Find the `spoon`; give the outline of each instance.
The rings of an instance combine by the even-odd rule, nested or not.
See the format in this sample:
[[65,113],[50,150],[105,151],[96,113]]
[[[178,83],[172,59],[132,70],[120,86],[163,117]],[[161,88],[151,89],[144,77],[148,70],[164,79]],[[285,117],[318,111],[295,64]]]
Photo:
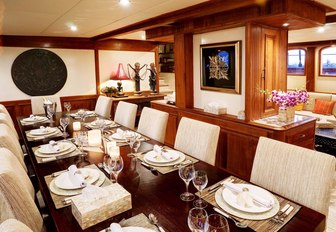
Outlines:
[[158,222],[158,220],[154,214],[150,213],[148,216],[149,220],[150,223],[156,226],[158,227],[156,228],[158,228],[160,232],[165,232],[165,231],[160,225]]
[[212,208],[217,212],[221,214],[227,218],[232,220],[233,222],[234,220],[235,225],[240,228],[247,228],[247,224],[236,220],[236,219],[230,216],[230,215],[215,207]]

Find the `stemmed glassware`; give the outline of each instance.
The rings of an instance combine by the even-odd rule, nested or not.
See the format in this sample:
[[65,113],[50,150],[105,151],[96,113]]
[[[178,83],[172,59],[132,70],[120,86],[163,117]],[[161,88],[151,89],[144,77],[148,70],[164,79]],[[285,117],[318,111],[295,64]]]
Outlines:
[[200,170],[197,171],[195,171],[195,175],[193,181],[192,179],[193,184],[195,187],[199,192],[199,198],[195,201],[194,202],[194,206],[200,208],[204,208],[207,206],[207,202],[202,199],[201,198],[202,191],[206,186],[208,182],[207,172]]
[[52,104],[47,104],[47,114],[50,120],[50,122],[54,122],[53,118],[56,112],[56,103],[50,103]]
[[209,225],[208,224],[208,215],[206,211],[204,209],[200,208],[193,208],[189,211],[188,218],[188,226],[191,232],[207,232],[208,230]]
[[186,192],[185,192],[180,195],[181,200],[186,201],[192,201],[194,198],[194,194],[188,192],[188,188],[190,181],[194,178],[195,174],[194,164],[187,164],[187,165],[183,165],[179,167],[179,175],[181,179],[185,182],[186,188]]
[[140,135],[134,132],[126,132],[125,135],[125,139],[127,143],[130,147],[131,149],[131,153],[127,154],[128,157],[135,157],[135,155],[137,152],[137,151],[141,144],[140,137]]
[[70,115],[71,105],[71,103],[69,102],[64,102],[64,106],[67,111],[67,115]]
[[[104,163],[106,163],[107,167],[110,172],[111,177],[111,181],[114,183],[117,183],[118,176],[121,171],[122,171],[124,164],[122,157],[120,154],[113,154],[111,151],[108,158],[107,156],[105,161],[105,159],[104,158]],[[114,148],[110,147],[109,150],[113,149]],[[112,178],[114,175],[114,179]]]
[[209,232],[230,232],[230,230],[227,219],[223,216],[219,214],[212,214],[208,216]]
[[85,159],[85,157],[87,154],[88,153],[84,151],[84,145],[88,143],[88,136],[87,131],[79,131],[76,135],[76,141],[80,148],[80,154],[79,154],[81,158],[77,162],[77,166],[80,167],[85,166],[91,163]]
[[67,137],[68,133],[67,134],[66,129],[70,122],[70,118],[68,117],[61,117],[60,120],[60,125],[61,125],[63,129],[63,133],[64,139]]
[[80,111],[79,109],[77,113],[83,123],[85,121],[86,113],[87,112],[83,109],[80,109]]

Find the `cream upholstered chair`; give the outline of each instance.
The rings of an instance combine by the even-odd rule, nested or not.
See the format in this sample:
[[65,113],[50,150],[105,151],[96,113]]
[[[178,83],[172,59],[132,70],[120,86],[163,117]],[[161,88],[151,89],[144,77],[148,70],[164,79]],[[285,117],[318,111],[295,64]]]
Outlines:
[[3,147],[9,149],[16,157],[24,169],[26,172],[27,170],[27,168],[24,162],[24,155],[18,140],[9,127],[5,124],[0,124],[0,147]]
[[4,113],[0,113],[0,124],[5,124],[11,129],[13,133],[16,137],[18,139],[19,137],[14,125],[12,119],[7,117],[9,116]]
[[23,223],[15,219],[8,219],[6,220],[0,224],[0,232],[34,232],[29,228]]
[[260,186],[317,211],[325,215],[328,215],[328,210],[330,198],[330,191],[332,187],[336,164],[336,160],[333,156],[323,153],[263,137],[260,137],[258,143],[253,165],[250,181]]
[[15,173],[15,169],[10,171],[6,168],[2,168],[2,165],[0,165],[0,208],[1,206],[0,215],[0,223],[10,218],[14,218],[22,222],[32,230],[36,232],[44,231],[43,219],[38,209],[26,188],[23,188],[20,183],[20,179]]
[[145,106],[142,110],[138,126],[137,131],[142,134],[160,142],[163,143],[165,138],[166,130],[168,119],[169,114],[165,112],[150,108],[146,107]]
[[120,101],[117,106],[114,118],[114,121],[119,124],[133,130],[135,126],[135,123],[138,105],[122,101]]
[[4,105],[0,104],[0,113],[4,113],[6,115],[6,119],[7,118],[11,128],[13,128],[16,134],[17,134],[17,131],[16,131],[14,123],[11,117],[11,116],[8,111]]
[[213,165],[215,164],[217,146],[219,137],[220,127],[215,125],[196,120],[190,119],[183,116],[179,124],[174,146],[174,148],[201,160]]
[[96,113],[101,116],[108,118],[110,118],[111,114],[111,110],[112,104],[113,99],[109,97],[103,96],[99,96],[96,103],[95,109],[95,113]]
[[45,114],[45,112],[43,106],[44,99],[47,99],[51,101],[52,102],[56,102],[57,106],[56,107],[56,112],[61,112],[62,110],[61,104],[60,97],[56,95],[51,95],[49,96],[35,96],[31,97],[31,100],[32,114]]

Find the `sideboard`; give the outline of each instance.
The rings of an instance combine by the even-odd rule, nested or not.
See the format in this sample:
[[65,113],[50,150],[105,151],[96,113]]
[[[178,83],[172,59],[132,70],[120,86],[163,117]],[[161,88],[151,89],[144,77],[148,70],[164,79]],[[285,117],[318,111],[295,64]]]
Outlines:
[[169,146],[174,146],[175,138],[179,122],[182,117],[186,117],[214,124],[220,126],[220,135],[218,145],[215,165],[243,178],[249,179],[256,149],[258,141],[260,136],[268,137],[274,139],[304,147],[314,150],[315,119],[310,117],[301,117],[289,125],[281,127],[274,127],[257,123],[237,119],[237,117],[232,115],[217,115],[206,113],[202,110],[198,109],[183,109],[167,104],[163,101],[152,101],[151,106],[156,109],[164,111],[169,113],[168,123],[165,140],[165,144]]

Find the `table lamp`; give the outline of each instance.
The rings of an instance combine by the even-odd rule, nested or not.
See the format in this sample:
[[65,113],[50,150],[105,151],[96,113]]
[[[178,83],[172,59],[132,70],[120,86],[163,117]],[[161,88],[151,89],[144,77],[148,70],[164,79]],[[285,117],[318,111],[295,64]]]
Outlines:
[[117,97],[127,97],[125,96],[124,96],[122,84],[122,80],[130,80],[130,79],[126,74],[122,63],[119,63],[117,71],[115,74],[113,73],[110,78],[110,80],[115,80],[119,81],[117,82],[118,88],[117,86],[118,92],[116,96]]

